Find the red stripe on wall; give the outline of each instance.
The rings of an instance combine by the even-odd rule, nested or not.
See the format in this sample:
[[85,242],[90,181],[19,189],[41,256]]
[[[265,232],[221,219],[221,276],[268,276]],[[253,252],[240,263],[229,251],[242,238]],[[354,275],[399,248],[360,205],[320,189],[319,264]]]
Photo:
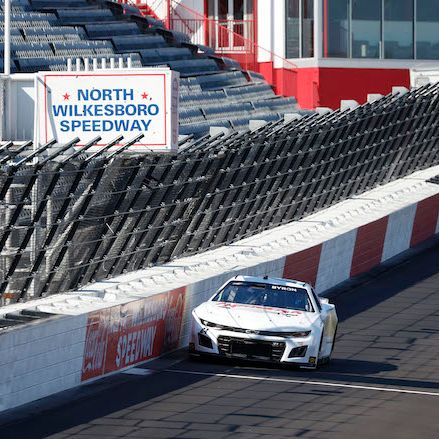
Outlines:
[[418,202],[416,212],[412,233],[410,246],[414,246],[426,240],[434,235],[436,228],[439,212],[439,194]]
[[351,268],[351,276],[355,276],[361,273],[363,273],[380,264],[382,256],[388,220],[388,216],[358,228]]
[[315,286],[322,247],[321,244],[319,245],[288,256],[286,257],[283,277],[289,279],[294,279],[310,283],[310,284]]

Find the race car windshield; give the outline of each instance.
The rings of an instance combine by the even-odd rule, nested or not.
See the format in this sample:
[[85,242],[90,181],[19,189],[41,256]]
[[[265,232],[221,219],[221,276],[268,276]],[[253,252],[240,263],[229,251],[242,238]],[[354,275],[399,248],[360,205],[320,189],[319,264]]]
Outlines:
[[211,300],[219,302],[242,304],[258,306],[280,308],[310,312],[314,311],[306,289],[294,287],[259,283],[241,282],[230,282]]

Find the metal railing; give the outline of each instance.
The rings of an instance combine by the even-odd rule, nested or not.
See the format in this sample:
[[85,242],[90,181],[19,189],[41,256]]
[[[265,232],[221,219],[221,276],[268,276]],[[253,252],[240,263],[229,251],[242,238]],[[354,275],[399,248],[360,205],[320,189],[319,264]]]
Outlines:
[[254,53],[253,46],[254,20],[217,20],[205,18],[201,19],[200,18],[184,19],[179,17],[176,11],[175,15],[170,19],[171,27],[174,30],[185,33],[189,35],[192,43],[209,46],[218,53]]
[[74,289],[85,284],[217,247],[303,217],[355,195],[413,172],[439,163],[439,86],[426,86],[401,96],[390,95],[376,102],[366,104],[352,111],[338,111],[324,115],[311,114],[299,120],[269,123],[257,130],[184,141],[177,157],[154,155],[124,155],[124,151],[135,139],[113,153],[109,151],[114,141],[91,155],[86,152],[99,138],[80,150],[75,148],[78,138],[63,146],[50,143],[33,150],[30,145],[0,144],[0,292],[2,303],[32,298]]
[[[238,61],[244,69],[259,71],[258,60],[263,58],[263,62],[273,62],[279,68],[296,71],[297,67],[294,63],[259,45],[256,40],[256,21],[252,19],[241,20],[227,19],[218,19],[204,16],[197,11],[176,0],[119,0],[124,3],[130,3],[137,6],[146,5],[153,11],[158,10],[166,11],[166,16],[161,17],[169,29],[185,33],[190,37],[192,43],[211,47],[217,54],[230,57]],[[277,87],[276,78],[273,78],[273,86]]]
[[208,46],[214,50],[216,54],[227,56],[232,56],[239,61],[244,69],[257,69],[257,52],[253,41],[254,21],[250,20],[230,20],[226,21],[209,19],[201,19],[197,18],[189,19],[183,19],[178,17],[176,12],[169,22],[171,29],[188,34],[193,44]]
[[212,18],[204,16],[186,5],[174,0],[171,0],[170,16],[167,20],[171,29],[176,30],[188,34],[194,44],[200,44],[208,46],[214,49],[216,53],[231,57],[237,60],[243,68],[258,71],[258,58],[274,62],[285,69],[296,70],[296,65],[271,51],[259,46],[256,40],[256,23],[254,19],[241,20]]

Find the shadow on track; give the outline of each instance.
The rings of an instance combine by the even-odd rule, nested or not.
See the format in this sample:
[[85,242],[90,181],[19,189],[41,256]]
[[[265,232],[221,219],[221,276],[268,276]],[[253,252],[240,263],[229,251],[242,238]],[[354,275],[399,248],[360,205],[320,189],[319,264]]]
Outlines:
[[355,293],[349,290],[343,291],[343,287],[340,288],[340,293],[329,301],[336,305],[339,322],[342,322],[367,310],[393,297],[402,291],[411,287],[438,273],[439,273],[439,239],[436,239],[434,243],[425,250],[406,259],[397,265],[368,279],[364,284],[354,287]]

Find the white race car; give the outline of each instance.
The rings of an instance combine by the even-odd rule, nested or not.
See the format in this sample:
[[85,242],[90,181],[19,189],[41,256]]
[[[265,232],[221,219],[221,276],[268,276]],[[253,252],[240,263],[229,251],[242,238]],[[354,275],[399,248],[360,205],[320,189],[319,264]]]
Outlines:
[[236,276],[225,283],[214,296],[194,309],[192,313],[192,329],[189,350],[192,355],[208,354],[232,358],[238,358],[263,361],[293,363],[303,367],[314,368],[318,365],[329,361],[334,345],[338,320],[334,305],[330,304],[327,299],[319,298],[309,284],[292,280],[264,277]]

